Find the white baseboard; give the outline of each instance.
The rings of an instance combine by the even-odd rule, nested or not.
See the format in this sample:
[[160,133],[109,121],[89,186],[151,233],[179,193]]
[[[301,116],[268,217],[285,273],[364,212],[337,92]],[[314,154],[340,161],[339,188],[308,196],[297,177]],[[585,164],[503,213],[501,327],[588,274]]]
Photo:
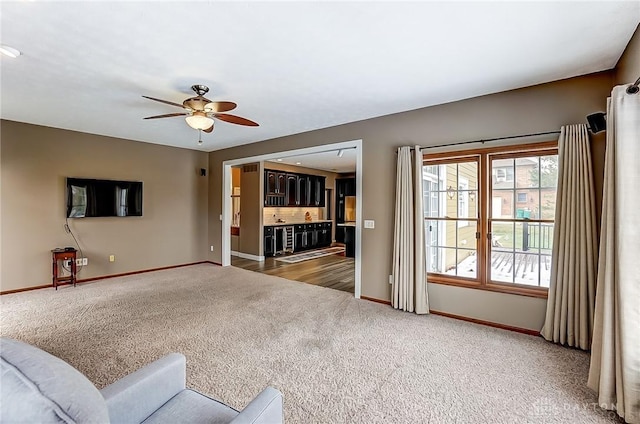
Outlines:
[[260,256],[239,252],[235,251],[231,251],[231,255],[246,259],[262,262],[265,260],[265,256]]

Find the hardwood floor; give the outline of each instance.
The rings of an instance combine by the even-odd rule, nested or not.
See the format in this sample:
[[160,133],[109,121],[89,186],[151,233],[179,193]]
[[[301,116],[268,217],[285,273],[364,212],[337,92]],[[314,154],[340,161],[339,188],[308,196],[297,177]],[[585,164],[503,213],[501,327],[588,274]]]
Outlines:
[[272,257],[267,258],[262,262],[231,256],[231,265],[237,267],[252,271],[285,278],[287,279],[321,286],[353,293],[355,288],[355,259],[336,255],[330,255],[293,264],[289,264],[279,261]]

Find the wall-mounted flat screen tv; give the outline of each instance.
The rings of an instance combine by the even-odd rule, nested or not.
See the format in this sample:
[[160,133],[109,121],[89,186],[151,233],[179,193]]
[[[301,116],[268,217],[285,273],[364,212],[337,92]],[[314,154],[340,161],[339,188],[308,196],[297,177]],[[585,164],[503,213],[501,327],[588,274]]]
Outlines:
[[67,217],[71,218],[90,217],[113,217],[142,216],[142,201],[143,187],[142,182],[73,178],[67,177],[66,183]]

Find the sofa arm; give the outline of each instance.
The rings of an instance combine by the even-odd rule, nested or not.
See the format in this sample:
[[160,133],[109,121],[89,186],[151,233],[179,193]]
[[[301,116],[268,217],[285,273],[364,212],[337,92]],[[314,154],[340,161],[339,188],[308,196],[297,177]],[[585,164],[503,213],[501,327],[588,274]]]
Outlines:
[[111,423],[140,423],[178,393],[186,388],[186,360],[183,354],[173,353],[147,365],[104,388],[100,391],[107,404],[110,419]]
[[284,419],[283,414],[283,397],[281,392],[272,387],[267,387],[242,410],[229,424],[272,424],[283,423]]

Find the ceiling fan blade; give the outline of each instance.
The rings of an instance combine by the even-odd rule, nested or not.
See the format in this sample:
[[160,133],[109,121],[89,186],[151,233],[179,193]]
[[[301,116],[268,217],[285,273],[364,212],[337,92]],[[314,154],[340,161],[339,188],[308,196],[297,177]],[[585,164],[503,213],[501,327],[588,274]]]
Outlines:
[[172,117],[189,115],[186,113],[172,113],[170,114],[166,114],[153,116],[142,118],[145,119],[154,119],[165,118]]
[[259,124],[248,119],[233,115],[229,114],[214,114],[213,117],[224,121],[235,124],[249,126],[259,126]]
[[164,100],[151,97],[147,96],[142,96],[142,97],[155,101],[163,103],[170,105],[179,107],[183,109],[184,109],[184,106],[181,104],[176,103]]
[[205,105],[205,110],[208,112],[218,113],[230,111],[236,108],[238,106],[235,103],[226,101],[213,101],[215,102],[210,102]]
[[207,129],[203,130],[204,132],[209,133],[213,132],[214,128],[214,124],[213,124]]

